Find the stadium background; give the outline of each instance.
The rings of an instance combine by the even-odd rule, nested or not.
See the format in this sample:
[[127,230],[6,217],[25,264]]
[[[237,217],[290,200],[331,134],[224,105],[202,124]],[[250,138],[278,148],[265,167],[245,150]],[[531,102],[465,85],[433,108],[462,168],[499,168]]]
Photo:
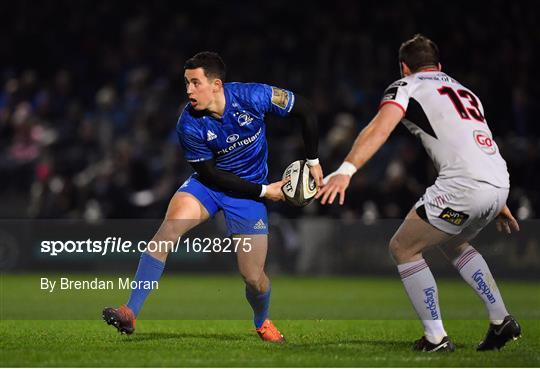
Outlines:
[[[540,97],[538,68],[540,36],[534,7],[525,2],[495,1],[414,2],[382,1],[173,1],[0,1],[2,24],[0,35],[0,367],[107,367],[316,366],[343,367],[392,366],[539,367],[540,304],[539,149],[540,128],[534,114]],[[252,330],[251,314],[232,254],[177,254],[170,256],[159,289],[147,300],[133,336],[120,336],[98,319],[102,307],[125,303],[129,290],[77,290],[49,292],[39,289],[40,278],[70,277],[78,280],[132,276],[137,266],[138,253],[101,256],[84,253],[50,257],[39,252],[40,239],[103,239],[111,235],[148,240],[161,221],[170,196],[191,172],[181,153],[174,130],[178,114],[186,102],[182,67],[185,60],[200,50],[216,50],[228,64],[228,81],[263,82],[287,88],[311,99],[319,115],[321,161],[327,174],[338,166],[356,135],[375,113],[384,88],[399,77],[396,54],[400,43],[419,31],[434,39],[440,47],[444,70],[470,88],[482,99],[488,121],[511,172],[510,208],[521,220],[521,233],[502,237],[490,225],[475,243],[489,263],[509,307],[523,327],[524,337],[494,355],[480,355],[474,351],[487,326],[481,301],[436,250],[427,255],[438,285],[446,327],[459,348],[457,355],[421,355],[409,349],[421,329],[387,251],[387,243],[406,212],[435,177],[433,166],[419,143],[401,126],[374,159],[354,177],[346,206],[293,208],[283,204],[269,204],[271,236],[267,268],[273,284],[271,316],[289,341],[280,347],[261,344]],[[278,179],[288,163],[303,156],[299,123],[268,118],[270,180]],[[190,236],[221,237],[225,234],[221,218],[200,227]]]
[[[82,222],[103,219],[161,219],[170,197],[192,170],[182,157],[174,129],[179,112],[185,103],[182,63],[199,50],[219,51],[228,66],[228,81],[264,82],[293,90],[311,99],[319,117],[321,162],[327,174],[338,166],[359,131],[375,113],[384,87],[399,77],[396,52],[401,42],[422,31],[439,45],[444,70],[473,90],[483,101],[488,121],[510,170],[512,186],[508,205],[522,221],[523,233],[510,238],[496,237],[491,227],[480,239],[481,248],[498,275],[538,279],[540,252],[537,217],[540,211],[539,126],[533,111],[540,95],[538,69],[533,65],[539,58],[540,31],[526,2],[457,2],[440,10],[425,2],[368,2],[340,1],[315,3],[215,1],[114,3],[108,1],[39,3],[21,1],[0,3],[0,13],[6,15],[0,36],[0,164],[1,270],[134,270],[136,257],[123,264],[119,258],[61,258],[43,260],[20,227],[39,219],[76,219]],[[396,274],[385,246],[400,220],[435,177],[434,168],[420,144],[401,126],[374,159],[354,177],[345,206],[322,207],[315,203],[302,210],[282,204],[269,204],[271,224],[269,268],[272,273],[308,274]],[[288,163],[304,156],[298,123],[269,117],[268,126],[270,180],[278,179]],[[174,258],[167,269],[179,271],[234,271],[234,260],[220,255],[204,255],[198,258]],[[205,235],[224,234],[219,220],[201,229]],[[441,274],[452,270],[435,252],[433,263],[440,263]]]

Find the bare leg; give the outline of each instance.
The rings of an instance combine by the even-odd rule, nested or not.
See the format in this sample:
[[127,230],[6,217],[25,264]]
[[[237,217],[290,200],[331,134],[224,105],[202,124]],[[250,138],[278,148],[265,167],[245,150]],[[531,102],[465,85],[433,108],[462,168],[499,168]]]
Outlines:
[[259,329],[268,317],[271,290],[269,279],[264,271],[264,267],[267,251],[267,235],[239,235],[235,237],[241,238],[243,242],[240,244],[250,244],[250,251],[240,247],[237,252],[237,260],[240,273],[246,285],[246,297],[252,308],[254,313],[254,326]]
[[[209,215],[205,207],[191,194],[183,192],[177,192],[172,198],[168,207],[165,218],[160,227],[152,239],[157,243],[165,241],[175,241],[180,237],[191,229],[207,220]],[[171,251],[169,247],[165,247],[154,251],[148,251],[147,253],[160,261],[165,262],[169,252]]]
[[[132,290],[127,306],[132,310],[135,316],[137,316],[144,302],[162,275],[167,257],[176,240],[192,228],[208,219],[209,216],[207,211],[195,197],[190,194],[181,192],[177,192],[171,199],[165,218],[152,240],[154,245],[142,254],[134,280],[138,282],[138,287]],[[145,288],[141,287],[140,282],[147,283],[149,288]]]

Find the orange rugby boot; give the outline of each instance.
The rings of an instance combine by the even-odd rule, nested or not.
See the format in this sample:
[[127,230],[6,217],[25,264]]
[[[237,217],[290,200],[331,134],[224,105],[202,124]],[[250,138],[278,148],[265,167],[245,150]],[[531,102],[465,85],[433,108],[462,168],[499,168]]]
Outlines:
[[263,341],[280,343],[285,341],[284,337],[274,325],[271,320],[267,319],[263,322],[260,328],[256,329],[258,334]]
[[122,305],[118,308],[106,308],[103,310],[102,317],[105,322],[109,325],[113,325],[121,334],[125,334],[129,335],[133,333],[135,329],[136,318],[135,315],[131,309],[125,305]]

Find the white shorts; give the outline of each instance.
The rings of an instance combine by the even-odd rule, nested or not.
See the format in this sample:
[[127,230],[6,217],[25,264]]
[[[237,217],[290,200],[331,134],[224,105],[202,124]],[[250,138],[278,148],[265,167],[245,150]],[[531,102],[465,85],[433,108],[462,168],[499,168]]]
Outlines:
[[509,188],[500,188],[484,182],[480,182],[467,179],[437,179],[434,185],[427,188],[425,193],[415,205],[418,213],[420,207],[424,206],[428,222],[436,228],[448,234],[455,235],[462,234],[467,239],[472,239],[488,224],[496,217],[505,206],[509,191]]

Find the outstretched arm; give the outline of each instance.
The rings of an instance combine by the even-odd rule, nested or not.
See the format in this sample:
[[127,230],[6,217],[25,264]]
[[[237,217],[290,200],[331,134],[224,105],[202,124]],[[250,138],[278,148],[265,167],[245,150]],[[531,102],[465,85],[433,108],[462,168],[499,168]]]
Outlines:
[[284,183],[280,181],[267,185],[262,185],[245,180],[232,173],[220,170],[216,168],[214,159],[204,161],[190,162],[195,171],[199,174],[201,182],[207,185],[214,186],[226,191],[231,191],[239,195],[246,196],[252,198],[260,198],[264,197],[273,201],[279,201],[284,199],[281,188]]
[[360,133],[356,139],[349,153],[340,168],[325,178],[325,185],[316,196],[316,198],[321,198],[321,204],[332,204],[337,194],[339,194],[339,204],[343,205],[345,197],[345,191],[349,185],[350,179],[357,170],[364,166],[367,161],[375,154],[386,141],[391,133],[403,117],[403,110],[394,104],[384,104],[373,119]]
[[318,157],[318,129],[317,116],[310,102],[302,96],[296,94],[294,105],[291,111],[290,115],[300,119],[302,124],[302,132],[306,156],[311,175],[314,177],[318,187],[322,185],[323,174]]

